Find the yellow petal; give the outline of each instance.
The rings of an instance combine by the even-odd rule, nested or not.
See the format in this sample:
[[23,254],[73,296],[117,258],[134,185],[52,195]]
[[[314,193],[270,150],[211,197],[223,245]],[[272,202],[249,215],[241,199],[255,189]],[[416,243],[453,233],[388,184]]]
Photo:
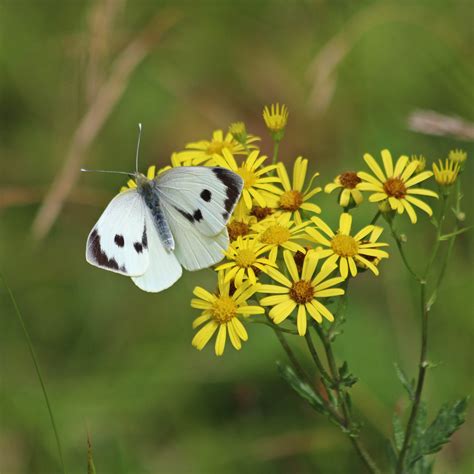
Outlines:
[[296,264],[292,255],[290,251],[286,250],[284,252],[284,259],[285,263],[290,275],[295,282],[299,280],[298,270],[297,269]]
[[404,199],[400,201],[407,212],[409,217],[412,224],[415,224],[417,221],[417,217],[415,212],[413,208],[409,202],[405,199]]
[[321,323],[323,320],[321,315],[316,308],[313,303],[314,302],[310,302],[305,305],[307,310],[313,319],[314,319],[319,323]]
[[339,230],[341,234],[346,235],[350,235],[351,228],[352,222],[352,216],[348,213],[342,213],[340,217],[339,224]]
[[313,303],[320,313],[328,320],[332,322],[333,320],[334,322],[334,317],[330,311],[323,305],[318,301],[317,300],[313,300]]
[[200,329],[196,334],[192,340],[192,345],[198,349],[198,350],[202,350],[207,343],[213,335],[217,329],[218,325],[215,321],[211,321]]
[[433,213],[431,207],[421,200],[409,195],[408,195],[404,198],[408,201],[421,209],[425,212],[431,217]]
[[297,325],[298,333],[300,336],[304,336],[306,332],[307,328],[307,323],[306,310],[304,305],[300,304],[298,307],[297,320]]
[[387,177],[388,178],[392,177],[393,175],[393,162],[391,154],[388,149],[384,149],[381,153],[382,158]]
[[363,158],[369,167],[378,179],[383,182],[387,180],[383,173],[382,170],[375,160],[370,154],[366,153]]
[[409,159],[407,155],[402,155],[397,161],[395,168],[393,173],[395,177],[400,177],[407,164]]
[[225,324],[221,324],[218,332],[215,344],[215,353],[217,356],[221,356],[224,352],[226,340],[227,329],[227,325]]
[[273,320],[275,324],[279,324],[287,318],[292,312],[296,306],[296,302],[290,299],[277,305],[272,308],[269,313],[270,316]]
[[407,188],[419,183],[431,177],[434,174],[430,171],[425,171],[419,174],[406,181],[405,185]]

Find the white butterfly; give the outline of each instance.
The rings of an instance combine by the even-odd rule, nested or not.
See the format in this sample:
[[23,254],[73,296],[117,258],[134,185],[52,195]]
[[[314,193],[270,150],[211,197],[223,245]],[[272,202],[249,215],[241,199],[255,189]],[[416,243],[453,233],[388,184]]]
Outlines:
[[130,277],[140,289],[150,292],[159,292],[173,285],[181,276],[183,268],[192,271],[208,267],[222,260],[224,251],[228,249],[229,241],[226,225],[241,194],[243,183],[242,177],[227,169],[218,167],[178,167],[166,171],[153,179],[149,179],[141,173],[133,173],[138,187],[118,194],[109,204],[88,236],[86,250],[86,259],[92,265]]

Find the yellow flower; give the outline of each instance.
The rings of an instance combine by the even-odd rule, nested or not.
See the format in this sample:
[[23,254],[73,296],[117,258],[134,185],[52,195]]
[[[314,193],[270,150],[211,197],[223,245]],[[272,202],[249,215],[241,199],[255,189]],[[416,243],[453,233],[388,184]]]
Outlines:
[[215,160],[217,165],[230,169],[240,175],[244,182],[244,187],[242,193],[242,200],[249,211],[252,207],[253,198],[259,206],[266,207],[267,201],[264,195],[261,191],[266,191],[271,194],[279,193],[279,189],[270,183],[281,182],[278,177],[263,176],[277,167],[277,165],[263,166],[263,164],[267,158],[266,156],[259,156],[259,150],[254,150],[250,152],[246,160],[239,166],[236,162],[230,150],[224,149],[221,156],[215,155]]
[[286,126],[288,117],[288,108],[284,105],[280,106],[277,102],[277,104],[271,104],[270,108],[267,106],[264,107],[263,113],[263,117],[266,125],[269,130],[274,133],[283,131]]
[[234,212],[228,224],[227,223],[227,228],[230,240],[233,241],[240,237],[250,236],[254,234],[252,227],[257,221],[256,217],[247,213]]
[[279,197],[278,206],[284,213],[289,213],[295,220],[298,224],[302,223],[300,210],[302,210],[318,214],[321,212],[321,208],[315,204],[308,202],[314,195],[321,191],[320,187],[311,188],[312,182],[320,173],[316,173],[311,177],[309,185],[303,190],[307,172],[308,160],[299,156],[295,161],[293,169],[293,180],[291,184],[284,164],[280,162],[278,165],[277,172],[283,186],[283,189]]
[[358,188],[362,180],[358,177],[356,172],[349,171],[340,174],[335,178],[333,183],[328,183],[324,189],[326,193],[330,193],[336,189],[342,188],[339,198],[340,207],[347,208],[351,202],[351,198],[356,206],[360,204],[363,200],[362,194]]
[[[146,176],[148,179],[152,179],[159,174],[164,171],[164,170],[169,168],[169,166],[159,170],[157,174],[156,169],[156,167],[157,166],[153,165],[148,167]],[[122,186],[119,191],[122,192],[126,191],[130,189],[134,189],[137,187],[136,180],[131,178],[127,181],[126,186]]]
[[[212,140],[203,140],[196,142],[190,143],[185,146],[186,150],[176,153],[176,159],[179,161],[184,161],[191,160],[193,165],[205,164],[208,165],[214,165],[214,155],[221,155],[225,149],[234,154],[245,154],[246,152],[245,147],[234,139],[231,133],[224,134],[222,130],[213,131]],[[246,144],[247,148],[256,148],[252,143],[259,140],[260,138],[250,135],[247,136]]]
[[449,186],[455,183],[459,173],[460,169],[460,162],[456,162],[446,158],[444,165],[442,161],[443,160],[439,160],[439,166],[433,163],[433,170],[435,179],[437,183],[441,186]]
[[453,162],[461,164],[465,162],[467,158],[467,153],[464,151],[460,149],[456,149],[450,151],[448,156],[449,160],[453,161]]
[[229,127],[229,133],[233,136],[236,141],[245,146],[247,139],[247,133],[246,128],[244,122],[234,122],[236,123],[232,123]]
[[235,349],[240,350],[242,341],[247,341],[248,337],[247,331],[239,318],[251,315],[264,313],[263,307],[247,305],[247,300],[257,291],[258,286],[246,282],[230,294],[230,282],[225,282],[223,274],[218,276],[218,290],[215,295],[200,287],[196,287],[193,293],[197,298],[192,299],[191,307],[203,310],[202,314],[193,321],[193,329],[205,324],[195,335],[192,341],[192,345],[201,351],[218,329],[215,345],[215,353],[219,356],[224,353],[227,335]]
[[288,318],[297,307],[297,315],[296,319],[298,332],[301,336],[305,335],[307,328],[307,312],[319,323],[323,322],[323,317],[330,321],[334,321],[334,316],[318,299],[323,298],[344,295],[343,288],[333,288],[342,282],[343,278],[338,277],[326,279],[338,266],[323,265],[322,269],[315,274],[316,267],[319,259],[317,251],[313,250],[308,251],[303,263],[302,271],[298,271],[294,258],[290,251],[284,250],[284,260],[291,280],[275,269],[269,268],[268,275],[279,284],[260,285],[258,293],[272,294],[263,298],[259,303],[263,306],[272,306],[269,315],[275,324],[279,324]]
[[278,255],[278,250],[280,247],[295,252],[300,251],[304,251],[304,247],[296,241],[307,238],[305,231],[306,226],[311,223],[308,221],[297,225],[294,221],[290,221],[291,217],[288,212],[277,217],[273,216],[259,222],[252,226],[252,230],[258,233],[258,240],[271,248],[270,255],[270,259],[275,261]]
[[438,198],[437,194],[431,190],[420,188],[411,188],[415,185],[429,178],[434,174],[430,171],[425,171],[413,176],[418,165],[417,161],[409,163],[409,158],[406,156],[400,156],[394,168],[392,157],[389,151],[385,149],[381,153],[385,170],[385,174],[375,160],[370,154],[365,154],[364,159],[374,174],[375,176],[365,172],[358,172],[358,176],[364,181],[358,185],[360,190],[369,191],[373,192],[369,198],[369,202],[378,202],[388,200],[391,209],[396,211],[400,214],[406,211],[412,223],[417,223],[417,217],[413,205],[418,207],[430,216],[432,215],[432,210],[426,203],[414,196],[417,195],[428,196]]
[[[350,272],[354,278],[357,274],[357,262],[361,262],[377,276],[379,273],[378,269],[371,261],[371,257],[381,258],[388,258],[388,253],[377,248],[389,245],[385,243],[378,243],[377,241],[383,230],[381,227],[370,225],[366,226],[353,236],[351,236],[352,216],[347,213],[342,213],[339,222],[339,229],[337,233],[333,232],[331,228],[321,219],[313,216],[312,220],[319,230],[311,227],[306,230],[307,234],[324,248],[318,251],[319,258],[323,258],[327,257],[325,264],[331,265],[336,264],[339,260],[339,266],[341,277],[345,280]],[[320,229],[327,237],[322,235],[319,231]]]
[[425,170],[426,166],[426,158],[422,155],[412,155],[410,159],[410,163],[415,162],[417,162],[417,166],[415,169],[415,173],[418,174]]
[[249,280],[254,286],[257,282],[257,274],[263,271],[264,273],[269,266],[275,266],[274,260],[262,256],[269,251],[270,246],[262,244],[254,237],[248,237],[246,238],[238,237],[235,241],[230,244],[225,254],[228,261],[216,267],[216,271],[221,272],[226,271],[225,282],[233,280],[236,287],[240,287],[244,280]]

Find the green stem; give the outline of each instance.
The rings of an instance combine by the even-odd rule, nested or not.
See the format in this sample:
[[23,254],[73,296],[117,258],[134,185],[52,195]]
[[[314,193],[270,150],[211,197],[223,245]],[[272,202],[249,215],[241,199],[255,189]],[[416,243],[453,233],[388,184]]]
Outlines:
[[260,324],[265,325],[272,328],[274,330],[293,335],[295,335],[299,336],[299,333],[295,330],[293,330],[281,327],[269,322],[261,320],[253,319],[248,319],[247,321],[252,324]]
[[276,164],[278,157],[280,141],[275,140],[274,142],[274,146],[272,163],[273,165]]
[[379,210],[375,215],[371,221],[370,223],[371,225],[375,225],[375,224],[381,215],[381,211]]
[[302,367],[285,338],[283,334],[276,326],[268,315],[266,313],[266,316],[276,335],[280,343],[287,355],[295,371],[299,377],[303,379],[311,386],[311,380]]
[[427,369],[428,367],[428,363],[426,359],[428,338],[428,316],[429,310],[426,304],[426,283],[421,281],[421,303],[422,319],[421,342],[421,347],[419,365],[419,369],[414,399],[404,438],[404,442],[398,459],[396,473],[400,474],[404,472],[405,459],[415,424],[419,407]]
[[311,335],[309,330],[307,330],[305,336],[306,342],[311,355],[318,369],[322,376],[324,387],[325,385],[326,391],[330,389],[326,386],[326,382],[333,383],[332,377],[329,374],[324,367],[317,353],[316,349],[312,340]]
[[351,442],[356,451],[370,473],[379,474],[382,473],[375,462],[362,444],[359,438],[352,433],[354,425],[349,407],[347,403],[345,395],[339,384],[339,376],[335,359],[330,342],[323,330],[319,325],[314,325],[315,328],[324,346],[333,381],[340,405],[342,410],[344,422],[344,426]]
[[428,361],[426,360],[428,344],[428,319],[431,303],[427,304],[426,295],[427,278],[429,277],[430,273],[440,246],[440,238],[442,234],[442,226],[444,222],[447,208],[448,196],[443,194],[436,235],[436,239],[422,279],[415,276],[420,284],[420,299],[421,321],[421,346],[415,395],[405,433],[404,440],[397,463],[396,474],[403,474],[405,467],[405,461],[410,444],[419,408],[428,366]]
[[16,315],[19,321],[25,337],[35,368],[42,390],[47,407],[57,446],[58,453],[63,474],[66,474],[65,464],[64,463],[60,439],[54,418],[51,406],[44,382],[41,373],[38,362],[32,342],[22,316],[15,298],[12,291],[8,285],[3,274],[0,273],[0,276],[12,302]]
[[393,221],[389,221],[389,225],[391,232],[392,235],[395,241],[401,257],[404,264],[407,269],[412,276],[419,282],[421,281],[421,277],[414,271],[408,261],[403,248],[403,244],[393,225]]

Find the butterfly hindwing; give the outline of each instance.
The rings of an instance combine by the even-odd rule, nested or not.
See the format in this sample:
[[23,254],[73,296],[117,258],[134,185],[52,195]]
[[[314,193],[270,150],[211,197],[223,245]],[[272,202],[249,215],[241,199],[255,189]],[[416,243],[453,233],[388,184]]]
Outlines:
[[168,211],[168,221],[172,220],[176,214],[180,214],[192,227],[205,236],[213,236],[221,233],[230,217],[239,198],[243,187],[243,181],[240,176],[228,169],[217,167],[178,167],[167,171],[156,178],[156,182],[160,201]]
[[119,194],[111,201],[88,236],[86,248],[86,259],[90,264],[110,271],[129,276],[136,276],[144,274],[149,264],[148,238],[145,220],[146,205],[140,195],[134,189]]
[[153,216],[147,207],[145,214],[145,223],[148,237],[149,259],[149,265],[146,271],[143,275],[136,277],[131,277],[135,284],[141,289],[148,292],[158,292],[170,287],[181,277],[182,271],[181,266],[173,252],[166,250],[160,239]]

